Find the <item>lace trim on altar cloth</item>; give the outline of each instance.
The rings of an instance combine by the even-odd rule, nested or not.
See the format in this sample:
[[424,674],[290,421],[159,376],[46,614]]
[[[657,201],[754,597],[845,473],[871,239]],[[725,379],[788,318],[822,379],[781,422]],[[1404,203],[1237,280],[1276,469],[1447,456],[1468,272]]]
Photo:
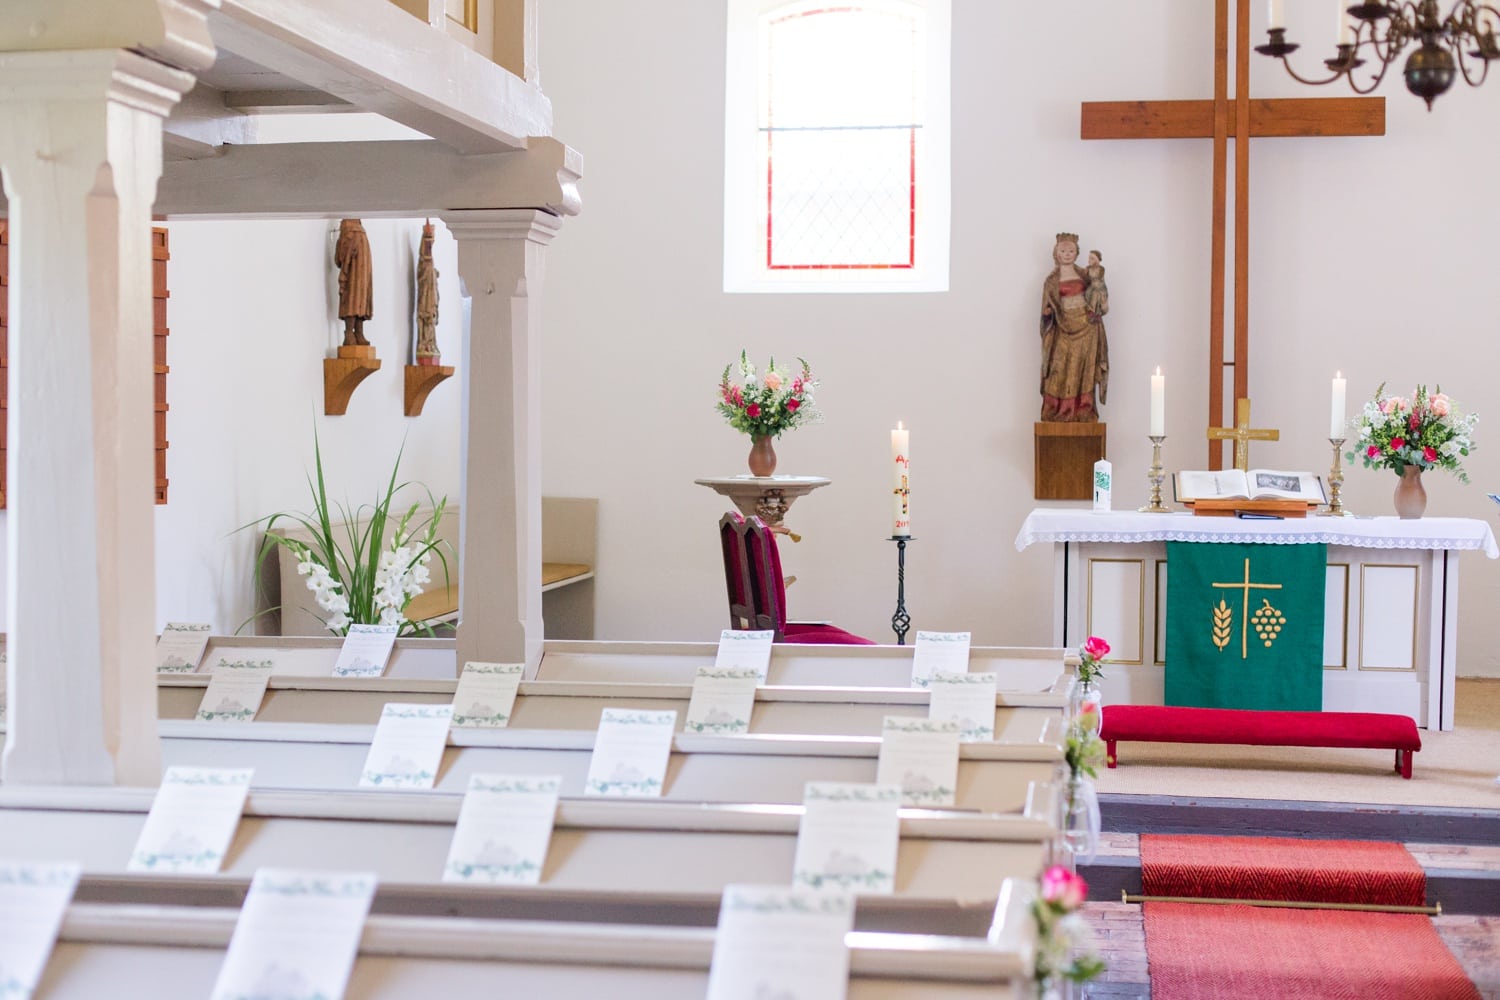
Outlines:
[[1325,544],[1374,549],[1407,549],[1473,551],[1486,549],[1485,540],[1411,536],[1384,538],[1348,534],[1332,531],[1290,535],[1277,532],[1208,532],[1159,529],[1133,532],[1090,531],[1076,530],[1023,532],[1017,536],[1015,544],[1018,551],[1036,543],[1079,542],[1136,543],[1160,541],[1223,543],[1297,544]]

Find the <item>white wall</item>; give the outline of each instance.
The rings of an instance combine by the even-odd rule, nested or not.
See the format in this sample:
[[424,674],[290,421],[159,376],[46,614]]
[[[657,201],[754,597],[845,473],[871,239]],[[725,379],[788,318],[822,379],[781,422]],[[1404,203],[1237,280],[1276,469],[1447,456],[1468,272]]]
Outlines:
[[[597,635],[610,638],[705,639],[726,619],[714,525],[727,503],[691,480],[744,471],[748,443],[712,411],[719,370],[744,347],[756,357],[806,355],[824,379],[825,423],[781,437],[779,473],[830,475],[833,485],[797,503],[789,521],[806,539],[786,549],[793,615],[827,619],[888,642],[896,556],[889,541],[888,429],[902,418],[912,429],[914,542],[908,557],[908,600],[917,628],[973,629],[977,643],[1045,643],[1051,639],[1050,550],[1015,551],[1011,542],[1032,501],[1032,425],[1037,409],[1037,310],[1054,232],[1074,229],[1110,266],[1112,385],[1105,413],[1119,507],[1145,501],[1147,374],[1159,363],[1168,374],[1168,467],[1204,467],[1211,161],[1208,140],[1084,143],[1077,137],[1081,101],[1211,96],[1211,5],[1158,0],[1024,4],[953,0],[953,261],[950,293],[897,296],[725,296],[720,284],[724,4],[702,0],[542,0],[542,82],[556,110],[555,134],[585,154],[584,209],[550,248],[544,310],[544,461],[546,493],[601,498]],[[1389,79],[1387,137],[1258,140],[1252,148],[1251,387],[1256,425],[1281,428],[1283,442],[1252,449],[1256,464],[1325,470],[1329,378],[1338,367],[1350,378],[1351,409],[1381,381],[1428,380],[1488,417],[1498,410],[1490,385],[1500,357],[1490,291],[1497,213],[1490,175],[1500,144],[1494,133],[1500,86],[1455,89],[1431,112]],[[1499,675],[1500,621],[1487,612],[1500,596],[1500,564],[1464,554],[1460,671]],[[1486,423],[1470,467],[1475,486],[1429,474],[1430,515],[1494,517],[1483,492],[1500,486],[1500,440]],[[1346,479],[1346,505],[1360,514],[1389,514],[1394,476],[1355,468]],[[1300,5],[1292,29],[1310,63],[1332,45],[1332,1]],[[1347,96],[1346,88],[1299,88],[1273,62],[1254,56],[1254,91],[1263,96]]]
[[[310,511],[306,477],[314,468],[314,430],[320,436],[329,493],[357,504],[377,499],[406,436],[402,478],[424,482],[437,493],[457,497],[459,385],[456,377],[433,391],[418,419],[403,416],[403,372],[411,347],[412,284],[421,220],[365,222],[375,264],[374,315],[364,328],[384,364],[355,391],[345,416],[323,415],[322,361],[342,339],[331,249],[337,221],[171,222],[170,229],[168,375],[169,504],[156,510],[157,627],[167,620],[212,622],[217,632],[233,631],[252,614],[253,555],[258,532],[234,530],[279,510]],[[442,301],[439,344],[449,364],[460,354],[461,312],[453,243],[439,224],[436,251]]]

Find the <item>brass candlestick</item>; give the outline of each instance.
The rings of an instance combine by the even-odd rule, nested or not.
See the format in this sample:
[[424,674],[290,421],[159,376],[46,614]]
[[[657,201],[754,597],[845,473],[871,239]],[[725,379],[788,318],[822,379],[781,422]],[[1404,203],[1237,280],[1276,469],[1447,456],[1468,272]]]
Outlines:
[[1149,439],[1153,445],[1153,457],[1148,477],[1152,487],[1151,498],[1149,504],[1137,509],[1141,512],[1156,513],[1170,512],[1171,508],[1163,504],[1161,496],[1162,485],[1164,481],[1164,468],[1162,462],[1162,443],[1165,439],[1165,435],[1150,435]]
[[1329,475],[1329,502],[1326,510],[1318,512],[1320,516],[1349,516],[1342,505],[1341,496],[1341,486],[1344,479],[1341,466],[1341,451],[1346,439],[1342,438],[1329,438],[1333,451],[1333,461]]

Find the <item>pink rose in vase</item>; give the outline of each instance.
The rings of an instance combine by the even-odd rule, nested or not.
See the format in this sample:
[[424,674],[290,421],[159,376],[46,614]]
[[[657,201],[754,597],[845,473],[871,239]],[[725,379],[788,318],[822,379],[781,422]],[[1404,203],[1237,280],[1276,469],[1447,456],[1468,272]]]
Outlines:
[[770,371],[765,374],[763,381],[767,388],[774,392],[780,389],[783,383],[782,377],[774,371]]
[[1082,906],[1086,898],[1087,882],[1080,876],[1062,865],[1053,865],[1043,875],[1041,881],[1041,898],[1064,912],[1073,912]]
[[1101,659],[1110,652],[1110,647],[1104,639],[1096,636],[1090,636],[1086,641],[1084,645],[1084,652],[1091,657],[1097,659]]
[[1429,407],[1435,416],[1440,418],[1448,416],[1451,411],[1451,401],[1445,394],[1439,393],[1429,397]]

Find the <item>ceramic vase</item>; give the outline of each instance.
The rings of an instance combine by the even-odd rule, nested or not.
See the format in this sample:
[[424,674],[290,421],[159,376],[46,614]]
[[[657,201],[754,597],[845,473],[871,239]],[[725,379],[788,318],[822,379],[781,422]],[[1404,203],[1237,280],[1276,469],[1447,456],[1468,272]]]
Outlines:
[[748,456],[750,474],[757,477],[768,477],[774,474],[777,460],[773,447],[773,438],[769,436],[757,436],[752,438],[752,447]]
[[1423,469],[1415,465],[1409,464],[1404,466],[1394,494],[1394,504],[1396,512],[1401,519],[1416,519],[1422,517],[1427,503],[1427,496],[1421,478]]

